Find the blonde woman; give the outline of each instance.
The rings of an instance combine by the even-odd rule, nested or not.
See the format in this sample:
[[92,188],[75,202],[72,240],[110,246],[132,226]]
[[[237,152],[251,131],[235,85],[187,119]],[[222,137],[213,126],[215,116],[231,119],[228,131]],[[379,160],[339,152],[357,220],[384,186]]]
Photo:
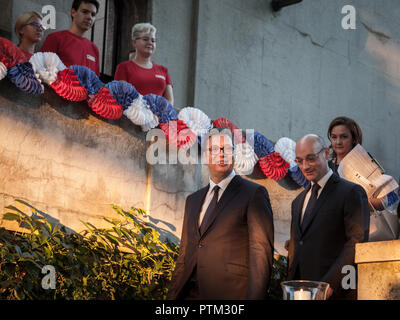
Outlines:
[[130,60],[120,63],[117,67],[114,79],[117,80],[123,80],[132,84],[141,95],[154,94],[165,97],[172,105],[174,101],[172,83],[167,68],[161,65],[158,65],[152,62],[151,58],[156,49],[156,29],[151,23],[140,23],[133,26],[131,34],[132,42],[135,52]]
[[39,13],[35,11],[26,12],[19,15],[16,21],[14,29],[16,34],[19,38],[19,42],[18,47],[22,50],[28,60],[35,52],[35,45],[42,39],[43,35],[44,28],[42,22],[43,17]]

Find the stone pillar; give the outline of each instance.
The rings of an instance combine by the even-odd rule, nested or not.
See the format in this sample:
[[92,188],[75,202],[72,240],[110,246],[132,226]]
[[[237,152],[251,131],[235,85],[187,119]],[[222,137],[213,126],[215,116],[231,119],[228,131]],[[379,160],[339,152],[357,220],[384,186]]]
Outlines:
[[366,243],[356,244],[356,250],[355,261],[358,266],[358,300],[400,300],[400,240],[392,241],[368,242]]

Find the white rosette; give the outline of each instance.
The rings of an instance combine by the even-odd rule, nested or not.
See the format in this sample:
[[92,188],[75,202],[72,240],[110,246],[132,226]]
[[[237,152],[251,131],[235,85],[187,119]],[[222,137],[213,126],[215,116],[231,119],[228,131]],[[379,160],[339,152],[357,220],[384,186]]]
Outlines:
[[4,79],[7,75],[7,73],[8,71],[6,66],[1,62],[0,63],[0,80]]
[[237,144],[235,145],[234,154],[234,167],[235,171],[239,173],[244,175],[251,174],[255,165],[257,164],[258,158],[254,151],[252,147],[248,142],[244,142],[244,143]]
[[55,81],[57,77],[58,72],[66,69],[66,67],[59,58],[57,54],[50,52],[38,52],[31,57],[29,61],[32,65],[36,77],[40,79],[45,83],[49,85]]
[[211,120],[204,112],[197,108],[189,107],[185,107],[180,111],[177,118],[184,122],[190,129],[194,133],[202,138],[203,138],[212,127]]
[[133,100],[130,106],[124,111],[124,115],[130,119],[134,124],[142,127],[142,130],[146,132],[155,127],[159,124],[158,117],[150,110],[148,106],[143,99],[141,94],[137,99]]
[[297,165],[295,161],[295,151],[296,143],[292,139],[285,137],[279,139],[276,143],[274,147],[275,151],[280,154],[280,155],[284,160],[290,164],[290,168],[292,168],[296,166]]

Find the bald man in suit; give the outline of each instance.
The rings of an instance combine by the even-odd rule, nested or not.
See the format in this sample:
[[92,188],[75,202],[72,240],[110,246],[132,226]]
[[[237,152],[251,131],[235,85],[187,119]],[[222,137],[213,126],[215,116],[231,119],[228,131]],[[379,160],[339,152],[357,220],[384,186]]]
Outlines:
[[207,145],[204,152],[204,156],[208,161],[210,182],[207,186],[188,196],[186,201],[181,242],[179,255],[173,275],[167,298],[172,299],[202,300],[227,299],[235,300],[242,299],[262,299],[266,298],[272,271],[274,233],[272,211],[267,190],[262,186],[246,180],[235,174],[233,170],[233,147],[231,138],[222,132],[217,132],[206,139]]
[[344,290],[341,285],[343,277],[342,268],[346,265],[354,265],[355,244],[361,242],[368,241],[369,227],[369,212],[368,199],[366,193],[362,187],[341,178],[332,172],[328,165],[329,148],[325,147],[323,140],[318,136],[310,134],[303,137],[296,143],[296,161],[306,178],[311,182],[310,186],[300,193],[292,203],[292,215],[289,250],[288,280],[310,280],[326,282],[330,285],[328,296],[334,299],[356,299],[356,289]]

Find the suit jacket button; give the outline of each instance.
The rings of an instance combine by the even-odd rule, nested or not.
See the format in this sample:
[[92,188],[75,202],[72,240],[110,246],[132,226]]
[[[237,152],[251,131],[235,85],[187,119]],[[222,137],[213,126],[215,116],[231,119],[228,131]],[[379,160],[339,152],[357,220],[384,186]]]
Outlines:
[[302,245],[303,245],[303,241],[299,241],[299,244]]
[[199,243],[198,248],[202,248],[203,246],[203,244],[201,243]]

